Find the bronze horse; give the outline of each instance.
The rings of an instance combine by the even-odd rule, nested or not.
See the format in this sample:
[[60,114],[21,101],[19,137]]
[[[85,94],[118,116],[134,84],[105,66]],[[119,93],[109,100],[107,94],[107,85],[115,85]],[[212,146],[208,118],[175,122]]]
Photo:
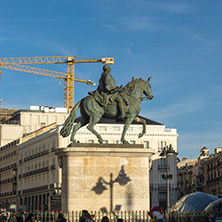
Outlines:
[[[76,142],[74,138],[77,131],[79,129],[87,124],[88,124],[87,129],[93,133],[98,139],[99,144],[104,142],[100,134],[96,131],[94,127],[99,121],[103,116],[109,118],[114,119],[118,119],[118,107],[116,102],[109,103],[103,107],[96,101],[92,95],[85,97],[76,104],[70,113],[63,126],[60,133],[63,137],[69,136],[72,129],[72,133],[70,139],[72,142]],[[141,107],[141,101],[145,99],[152,100],[153,96],[151,89],[150,81],[151,77],[146,81],[142,79],[134,79],[130,82],[123,88],[123,92],[128,96],[128,105],[124,105],[126,115],[124,128],[122,133],[121,140],[122,143],[129,143],[125,139],[125,135],[130,125],[134,121],[139,122],[143,124],[143,131],[139,134],[139,138],[143,136],[146,132],[146,123],[144,119],[137,117],[140,111]],[[81,121],[74,125],[76,115],[79,108],[81,113]],[[146,97],[142,97],[144,93]]]

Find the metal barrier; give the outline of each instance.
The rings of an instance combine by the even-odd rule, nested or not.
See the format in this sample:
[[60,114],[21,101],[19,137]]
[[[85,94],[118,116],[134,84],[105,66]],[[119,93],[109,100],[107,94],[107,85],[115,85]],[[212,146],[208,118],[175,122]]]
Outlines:
[[200,211],[201,212],[197,211],[198,212],[192,211],[194,212],[170,212],[169,217],[169,221],[172,222],[203,222],[204,217],[206,216],[206,212]]
[[[149,222],[149,220],[148,211],[118,211],[108,212],[96,211],[92,211],[91,210],[90,215],[95,215],[95,222],[100,222],[105,215],[109,218],[110,222],[116,222],[118,218],[122,218],[125,222]],[[82,213],[81,211],[73,211],[71,212],[61,212],[51,213],[43,212],[35,213],[35,221],[38,222],[56,222],[56,221],[58,217],[59,213],[62,213],[67,222],[79,222],[80,217]],[[15,213],[11,215],[11,219],[10,222],[16,221],[13,219],[18,215]]]
[[[106,216],[110,219],[110,222],[116,222],[118,218],[122,218],[124,222],[148,222],[150,221],[150,217],[148,215],[148,211],[118,211],[108,212],[96,211],[92,211],[91,210],[90,215],[95,215],[95,222],[100,222],[103,217]],[[67,222],[78,222],[82,212],[80,211],[74,211],[70,212],[55,212],[51,213],[43,212],[33,213],[35,216],[35,222],[56,222],[56,221],[58,217],[59,213],[62,213]],[[203,222],[204,217],[206,216],[206,212],[200,212],[196,211],[198,212],[170,212],[169,215],[169,222]],[[11,213],[11,215],[10,222],[14,222],[16,216],[21,216],[21,214],[19,213]],[[166,211],[165,213],[165,218],[167,218]]]

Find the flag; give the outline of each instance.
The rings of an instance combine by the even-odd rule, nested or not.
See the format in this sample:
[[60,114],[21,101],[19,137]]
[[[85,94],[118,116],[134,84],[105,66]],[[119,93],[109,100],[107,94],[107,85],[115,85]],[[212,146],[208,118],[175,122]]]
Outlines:
[[1,97],[0,102],[1,108],[2,106],[2,99]]

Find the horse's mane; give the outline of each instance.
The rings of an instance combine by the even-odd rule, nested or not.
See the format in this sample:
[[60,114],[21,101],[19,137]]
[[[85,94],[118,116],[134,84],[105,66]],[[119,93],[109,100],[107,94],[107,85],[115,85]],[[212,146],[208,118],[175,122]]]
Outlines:
[[139,82],[144,81],[145,82],[142,78],[138,79],[136,79],[132,78],[132,80],[126,84],[127,85],[123,87],[123,90],[128,94],[132,94],[132,93],[134,90],[136,86]]

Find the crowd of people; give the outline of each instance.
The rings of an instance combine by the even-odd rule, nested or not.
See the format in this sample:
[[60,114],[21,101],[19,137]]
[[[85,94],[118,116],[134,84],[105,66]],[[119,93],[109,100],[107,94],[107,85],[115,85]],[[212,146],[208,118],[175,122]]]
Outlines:
[[[164,222],[164,216],[163,212],[160,207],[154,206],[148,213],[148,214],[151,218],[150,222]],[[79,222],[96,222],[96,219],[94,214],[90,214],[87,210],[82,210],[82,214],[79,219]],[[16,216],[14,221],[17,222],[35,222],[35,215],[32,213],[30,213],[26,218],[24,213],[22,216]],[[215,222],[215,219],[212,213],[208,213],[204,219],[203,222]],[[10,219],[10,215],[5,214],[1,214],[0,217],[0,222],[7,222],[11,221]],[[59,213],[57,218],[56,221],[57,222],[66,222],[66,218],[64,217],[62,213]],[[110,220],[107,216],[103,216],[100,222],[110,222]],[[124,222],[122,218],[116,218],[116,221],[119,222]]]
[[[82,214],[80,218],[79,222],[95,222],[95,215],[93,214],[89,215],[91,214],[86,210],[82,210]],[[103,216],[101,220],[101,222],[110,222],[109,218],[107,216]],[[118,217],[117,222],[123,222],[123,219],[119,218]]]
[[[14,218],[14,222],[35,222],[35,215],[33,213],[29,213],[27,217],[25,217],[26,215],[24,212],[23,214]],[[79,222],[95,222],[95,215],[93,214],[89,215],[91,214],[86,210],[82,210],[82,214],[79,219]],[[57,218],[56,221],[57,222],[66,222],[66,218],[64,217],[62,213],[59,213]],[[10,218],[4,215],[0,215],[0,222],[7,222],[11,221]],[[110,222],[109,218],[106,216],[104,216],[101,221],[102,222]],[[123,222],[123,219],[119,219],[121,218],[117,219],[117,222]]]

